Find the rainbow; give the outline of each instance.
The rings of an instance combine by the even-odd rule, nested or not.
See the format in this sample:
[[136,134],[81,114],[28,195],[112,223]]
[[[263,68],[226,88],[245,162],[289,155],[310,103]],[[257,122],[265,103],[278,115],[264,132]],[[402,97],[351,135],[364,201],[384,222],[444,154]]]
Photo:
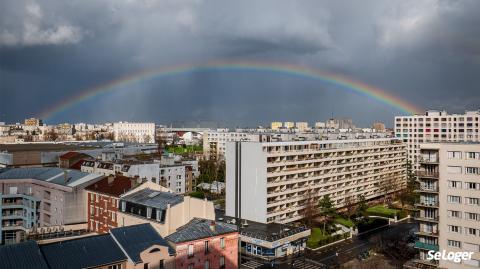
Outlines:
[[86,102],[101,94],[115,91],[122,87],[131,85],[144,80],[162,78],[186,74],[198,71],[239,71],[270,72],[303,78],[312,79],[320,81],[368,97],[395,108],[406,114],[417,114],[422,112],[421,108],[409,102],[391,94],[387,91],[344,76],[316,69],[291,64],[248,61],[216,61],[203,64],[178,65],[154,69],[149,69],[136,73],[131,74],[91,88],[81,91],[76,95],[70,97],[42,112],[40,117],[44,119],[48,119],[65,111],[81,103]]

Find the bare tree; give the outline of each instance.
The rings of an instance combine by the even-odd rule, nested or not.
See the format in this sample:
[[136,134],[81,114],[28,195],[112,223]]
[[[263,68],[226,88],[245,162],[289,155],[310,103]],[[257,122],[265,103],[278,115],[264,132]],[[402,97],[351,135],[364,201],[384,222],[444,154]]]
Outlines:
[[349,220],[350,218],[351,220],[351,216],[356,212],[356,205],[355,196],[350,195],[350,196],[345,197],[345,205],[346,211],[345,213]]
[[314,198],[312,194],[312,190],[310,188],[305,192],[304,197],[304,203],[305,207],[303,211],[304,222],[308,227],[312,227],[312,222],[314,218],[318,213],[318,209],[314,200]]

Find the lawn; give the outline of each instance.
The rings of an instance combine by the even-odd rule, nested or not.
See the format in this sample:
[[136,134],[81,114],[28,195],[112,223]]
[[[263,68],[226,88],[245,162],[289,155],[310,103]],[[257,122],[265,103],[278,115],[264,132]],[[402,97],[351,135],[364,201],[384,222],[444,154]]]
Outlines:
[[311,230],[311,234],[308,240],[307,241],[307,246],[310,248],[317,248],[324,245],[344,238],[344,235],[337,235],[333,236],[328,234],[323,233],[323,230],[320,228],[312,228]]
[[191,145],[189,146],[167,146],[166,149],[169,153],[181,154],[182,153],[189,153],[202,152],[203,148],[202,146],[198,145]]
[[350,228],[351,227],[355,226],[354,225],[353,221],[351,220],[346,219],[342,217],[339,216],[334,219],[334,222]]
[[387,208],[385,206],[381,205],[376,205],[378,206],[374,206],[367,209],[366,212],[369,215],[380,216],[384,217],[393,218],[396,214],[398,217],[399,211],[399,210]]

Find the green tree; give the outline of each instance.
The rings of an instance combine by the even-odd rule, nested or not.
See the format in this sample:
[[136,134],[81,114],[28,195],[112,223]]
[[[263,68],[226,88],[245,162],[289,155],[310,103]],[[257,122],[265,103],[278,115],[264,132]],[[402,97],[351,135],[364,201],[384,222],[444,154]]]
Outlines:
[[365,196],[363,194],[359,194],[361,195],[358,195],[357,215],[364,216],[366,213],[367,208],[368,210],[368,206],[366,202]]
[[326,231],[326,223],[329,218],[333,215],[335,211],[333,207],[333,204],[331,200],[329,195],[328,194],[323,196],[318,205],[320,209],[321,215],[325,216],[324,217],[323,228],[324,234]]
[[221,181],[225,182],[226,172],[226,165],[225,161],[219,161],[217,165],[217,178],[220,182]]

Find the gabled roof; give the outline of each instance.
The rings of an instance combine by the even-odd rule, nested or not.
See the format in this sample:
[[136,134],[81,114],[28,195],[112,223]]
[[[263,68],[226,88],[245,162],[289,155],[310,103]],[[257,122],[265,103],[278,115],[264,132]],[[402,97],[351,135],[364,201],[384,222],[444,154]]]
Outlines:
[[86,187],[85,189],[89,191],[96,192],[113,196],[118,197],[128,191],[133,187],[132,180],[134,180],[124,176],[119,175],[115,175],[112,182],[109,184],[109,177],[106,177],[101,180]]
[[94,236],[42,245],[40,247],[48,264],[51,269],[62,269],[66,268],[73,269],[78,269],[94,267],[125,261],[127,258],[120,248],[109,234]]
[[[59,159],[71,159],[76,157],[80,155],[81,155],[81,153],[73,151],[70,151],[64,154],[59,156]],[[85,155],[87,154],[82,154]]]
[[141,263],[140,253],[145,250],[154,245],[159,245],[163,246],[168,247],[170,255],[173,255],[174,251],[169,245],[167,241],[161,237],[155,229],[151,225],[147,223],[148,224],[142,224],[111,229],[110,232],[115,241],[119,244],[126,255],[135,263]]
[[167,205],[173,206],[180,203],[184,201],[184,197],[181,195],[165,192],[158,191],[146,188],[125,196],[122,199],[122,200],[133,203],[151,207],[154,208],[163,210],[167,208]]
[[36,242],[34,241],[28,241],[20,243],[9,245],[0,246],[0,268],[19,269],[49,269]]
[[5,179],[34,179],[52,183],[64,186],[72,187],[97,179],[102,176],[95,174],[91,174],[75,170],[67,169],[63,169],[55,167],[38,167],[36,168],[7,168],[0,172],[0,180]]
[[[229,233],[236,232],[238,228],[234,225],[221,222],[216,222],[212,220],[197,218],[195,218],[186,224],[178,228],[176,232],[166,237],[167,240],[176,243],[186,242],[215,236]],[[210,227],[214,223],[214,230]]]

